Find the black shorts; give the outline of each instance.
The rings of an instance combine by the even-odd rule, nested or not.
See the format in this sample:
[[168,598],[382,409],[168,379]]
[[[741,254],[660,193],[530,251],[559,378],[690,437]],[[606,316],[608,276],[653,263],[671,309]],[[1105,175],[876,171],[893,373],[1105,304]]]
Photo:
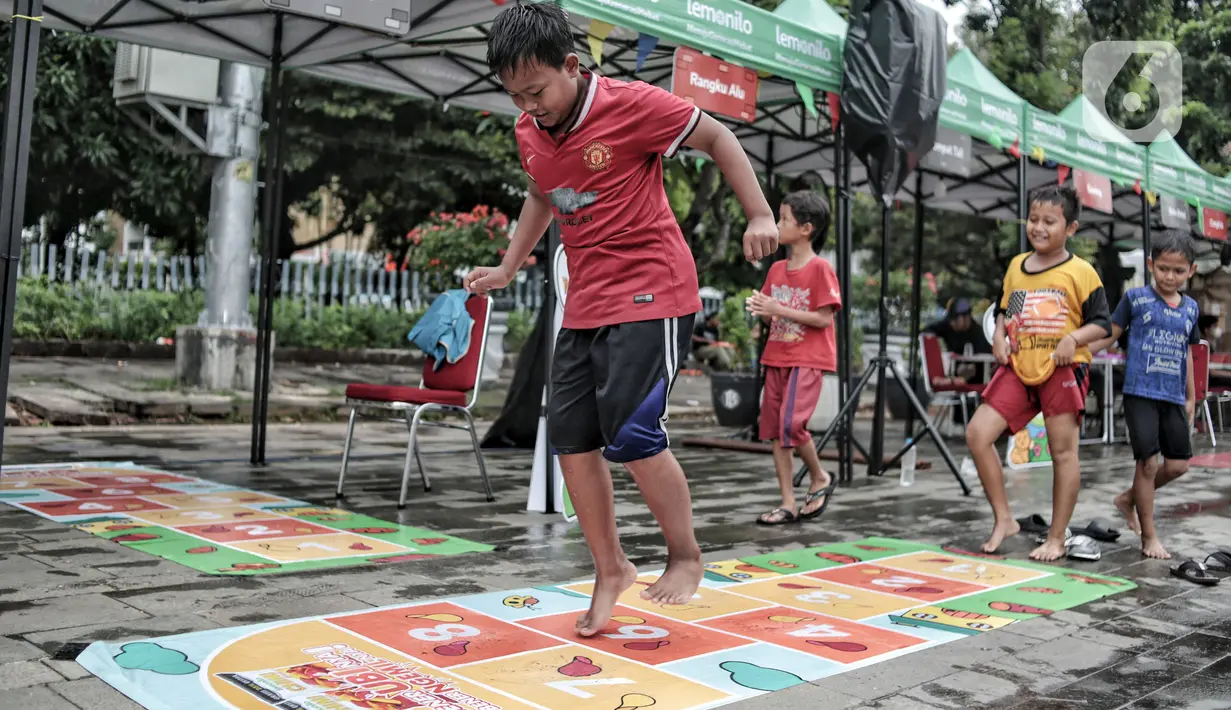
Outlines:
[[592,329],[561,329],[556,341],[551,374],[551,396],[549,406],[549,429],[552,451],[557,454],[578,454],[601,449],[608,460],[621,463],[648,458],[666,449],[669,443],[666,429],[668,396],[691,340],[694,315],[673,318],[625,323]]
[[1166,460],[1190,460],[1193,454],[1187,412],[1184,406],[1170,402],[1139,397],[1125,394],[1123,399],[1125,420],[1135,460],[1140,461],[1148,460],[1161,452]]

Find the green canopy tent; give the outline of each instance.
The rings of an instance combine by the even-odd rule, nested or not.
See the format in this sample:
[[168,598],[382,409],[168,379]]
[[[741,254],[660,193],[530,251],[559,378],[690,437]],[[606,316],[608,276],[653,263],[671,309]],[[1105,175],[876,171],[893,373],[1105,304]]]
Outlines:
[[1188,156],[1173,137],[1165,135],[1149,146],[1150,164],[1150,190],[1161,195],[1157,225],[1184,229],[1200,237],[1215,239],[1205,219],[1207,210],[1222,214],[1225,226],[1225,216],[1231,207],[1231,189],[1219,178],[1210,174]]

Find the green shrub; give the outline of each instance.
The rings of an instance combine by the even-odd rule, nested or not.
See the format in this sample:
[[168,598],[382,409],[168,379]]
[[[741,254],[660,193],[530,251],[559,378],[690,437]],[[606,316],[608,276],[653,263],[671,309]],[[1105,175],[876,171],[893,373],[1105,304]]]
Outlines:
[[511,353],[519,353],[532,334],[535,326],[535,314],[528,310],[510,312],[507,323],[508,331],[505,337],[505,351]]

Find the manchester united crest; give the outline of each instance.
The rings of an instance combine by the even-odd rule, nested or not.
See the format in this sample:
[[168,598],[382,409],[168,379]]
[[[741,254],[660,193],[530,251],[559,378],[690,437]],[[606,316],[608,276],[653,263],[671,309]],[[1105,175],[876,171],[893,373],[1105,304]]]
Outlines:
[[595,140],[584,147],[582,154],[582,160],[586,167],[592,171],[596,172],[600,172],[609,168],[612,164],[613,154],[612,148],[608,145],[600,141]]

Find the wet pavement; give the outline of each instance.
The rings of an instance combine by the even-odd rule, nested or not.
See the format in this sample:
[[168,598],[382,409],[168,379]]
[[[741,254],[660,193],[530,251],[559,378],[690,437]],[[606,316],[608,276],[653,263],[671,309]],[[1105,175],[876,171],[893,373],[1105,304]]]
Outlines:
[[[430,494],[412,484],[410,507],[400,512],[395,506],[405,435],[401,425],[369,423],[359,426],[344,506],[381,519],[422,526],[496,546],[495,552],[388,566],[366,566],[260,578],[215,578],[6,506],[0,513],[0,708],[101,710],[137,707],[72,661],[84,643],[129,640],[574,580],[593,574],[580,530],[560,518],[525,512],[531,461],[528,452],[487,451],[486,459],[497,501],[486,503],[473,458],[455,432],[427,431],[424,461],[434,481]],[[1144,560],[1127,530],[1118,543],[1104,543],[1100,562],[1064,562],[1067,567],[1131,578],[1139,588],[1053,615],[735,704],[741,710],[768,708],[1231,708],[1231,581],[1208,589],[1169,576],[1169,562]],[[992,517],[977,485],[966,498],[928,442],[920,455],[934,464],[909,487],[899,487],[895,470],[877,479],[857,470],[854,484],[840,489],[821,521],[778,527],[753,525],[754,516],[777,505],[770,456],[676,446],[691,483],[697,536],[706,559],[722,559],[876,536],[976,548],[988,531]],[[126,460],[332,506],[344,424],[271,425],[267,467],[248,467],[248,426],[9,428],[5,433],[5,464],[93,460]],[[1231,473],[1199,468],[1158,492],[1159,525],[1165,544],[1179,560],[1231,547]],[[1095,517],[1117,521],[1111,500],[1132,478],[1126,447],[1083,446],[1083,487],[1074,521],[1078,526]],[[616,498],[623,542],[631,560],[647,569],[665,563],[665,546],[629,475],[616,472]],[[1051,472],[1038,469],[1009,474],[1009,493],[1016,515],[1050,514]],[[1024,558],[1035,545],[1021,534],[1001,548],[1011,557]],[[672,438],[729,432],[676,427]],[[1197,439],[1198,452],[1208,451],[1208,439]],[[958,461],[965,451],[952,441]]]

